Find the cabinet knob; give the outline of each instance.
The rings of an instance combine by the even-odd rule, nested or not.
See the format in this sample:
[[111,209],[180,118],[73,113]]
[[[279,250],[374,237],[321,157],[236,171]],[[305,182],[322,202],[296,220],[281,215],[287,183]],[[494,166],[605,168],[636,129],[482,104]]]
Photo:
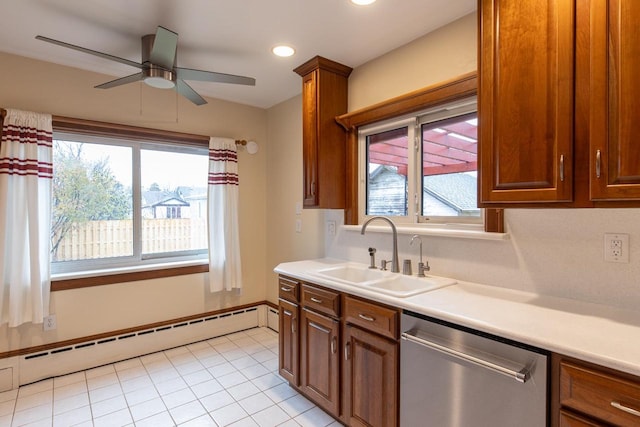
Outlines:
[[601,150],[598,149],[596,152],[596,178],[600,178],[601,176]]
[[565,175],[564,170],[564,155],[560,155],[560,181],[563,182],[564,182]]
[[315,303],[320,304],[324,303],[323,302],[322,300],[314,297],[311,297],[310,300]]

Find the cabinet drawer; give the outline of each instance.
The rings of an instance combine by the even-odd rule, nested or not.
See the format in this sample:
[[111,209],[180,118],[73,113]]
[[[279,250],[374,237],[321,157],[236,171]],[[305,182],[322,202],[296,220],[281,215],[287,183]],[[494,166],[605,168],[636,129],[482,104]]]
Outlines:
[[593,422],[584,418],[571,413],[567,411],[561,410],[560,413],[560,420],[559,427],[602,427],[603,424]]
[[293,302],[299,302],[299,283],[297,280],[281,276],[280,275],[279,280],[279,297],[286,300]]
[[575,364],[563,361],[560,365],[560,397],[561,405],[574,409],[588,415],[618,426],[640,426],[640,382],[634,382],[590,368],[583,367]]
[[365,301],[348,296],[345,296],[344,313],[345,311],[345,322],[357,325],[372,332],[394,339],[398,339],[399,331],[399,314],[397,310],[379,305],[375,303]]
[[307,307],[334,317],[339,317],[340,313],[340,294],[336,292],[311,286],[307,284],[303,284],[302,289],[302,296],[301,301],[303,306]]

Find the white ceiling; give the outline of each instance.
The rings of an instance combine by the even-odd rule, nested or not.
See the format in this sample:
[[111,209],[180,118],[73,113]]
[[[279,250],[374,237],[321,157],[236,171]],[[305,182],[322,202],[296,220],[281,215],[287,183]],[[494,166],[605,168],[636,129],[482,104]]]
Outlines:
[[[215,83],[188,82],[201,95],[266,108],[301,93],[301,78],[291,71],[317,54],[355,68],[370,60],[407,43],[476,9],[476,0],[379,0],[371,6],[356,6],[346,0],[0,0],[0,51],[120,77],[135,73],[135,68],[37,40],[37,34],[135,61],[140,62],[140,37],[155,33],[157,25],[161,25],[178,33],[178,66],[255,77],[257,82],[255,87]],[[294,46],[297,54],[290,58],[276,58],[269,50],[279,42]]]

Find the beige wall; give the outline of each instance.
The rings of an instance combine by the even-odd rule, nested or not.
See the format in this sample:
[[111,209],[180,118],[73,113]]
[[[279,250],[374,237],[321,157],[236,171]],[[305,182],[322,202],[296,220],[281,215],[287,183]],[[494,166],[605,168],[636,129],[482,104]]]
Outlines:
[[267,168],[267,115],[266,110],[208,98],[208,105],[196,106],[181,97],[176,97],[175,92],[154,90],[138,83],[107,90],[92,89],[97,84],[112,79],[112,77],[6,54],[0,53],[0,106],[51,113],[58,115],[205,135],[231,137],[257,141],[261,149],[256,155],[249,155],[244,151],[239,151],[241,253],[243,261],[244,290],[240,296],[230,293],[211,294],[207,289],[207,274],[201,274],[111,285],[52,293],[51,311],[57,315],[58,330],[43,333],[41,324],[10,329],[0,326],[0,352],[44,343],[73,338],[161,321],[231,306],[264,300],[266,296],[266,210],[267,188],[265,177]]
[[[267,299],[277,303],[277,275],[271,270],[281,262],[324,257],[323,211],[315,209],[303,209],[300,214],[296,214],[296,204],[302,205],[302,97],[298,96],[268,109],[268,130],[269,150],[267,161],[269,166],[268,181],[267,221],[268,225],[267,236],[268,245],[267,252],[267,277],[268,282]],[[301,221],[301,233],[296,233],[296,220]]]
[[472,13],[405,45],[354,69],[349,79],[349,111],[353,111],[470,72],[477,70],[477,14]]

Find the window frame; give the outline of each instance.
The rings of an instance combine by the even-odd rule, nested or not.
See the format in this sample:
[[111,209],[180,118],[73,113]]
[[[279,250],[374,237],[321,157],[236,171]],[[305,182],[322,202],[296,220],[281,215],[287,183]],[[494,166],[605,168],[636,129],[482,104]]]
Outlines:
[[[346,172],[347,176],[346,183],[345,225],[359,225],[359,168],[358,129],[363,126],[428,109],[478,95],[478,81],[477,72],[474,71],[440,83],[417,90],[337,117],[336,121],[347,131],[346,140]],[[484,208],[484,232],[504,233],[504,209]],[[478,170],[482,167],[479,161]]]
[[[136,141],[141,144],[150,142],[160,144],[203,149],[208,149],[209,143],[209,137],[199,135],[97,121],[58,116],[52,116],[53,131],[57,133],[81,135],[91,137],[102,137]],[[91,272],[87,271],[75,273],[62,273],[57,277],[52,278],[51,291],[57,291],[143,280],[209,272],[208,259],[194,259],[186,263],[167,262],[133,266],[129,269],[121,269],[115,268]]]
[[422,126],[473,114],[477,115],[477,96],[467,98],[414,113],[360,127],[358,131],[359,169],[359,209],[358,218],[361,223],[374,215],[367,214],[368,205],[369,167],[368,157],[369,153],[368,137],[393,130],[406,129],[408,142],[407,153],[407,215],[394,215],[390,216],[396,224],[410,225],[421,224],[452,224],[481,225],[484,221],[484,209],[480,208],[480,216],[445,216],[423,215],[424,189],[420,169],[423,161],[422,152]]

